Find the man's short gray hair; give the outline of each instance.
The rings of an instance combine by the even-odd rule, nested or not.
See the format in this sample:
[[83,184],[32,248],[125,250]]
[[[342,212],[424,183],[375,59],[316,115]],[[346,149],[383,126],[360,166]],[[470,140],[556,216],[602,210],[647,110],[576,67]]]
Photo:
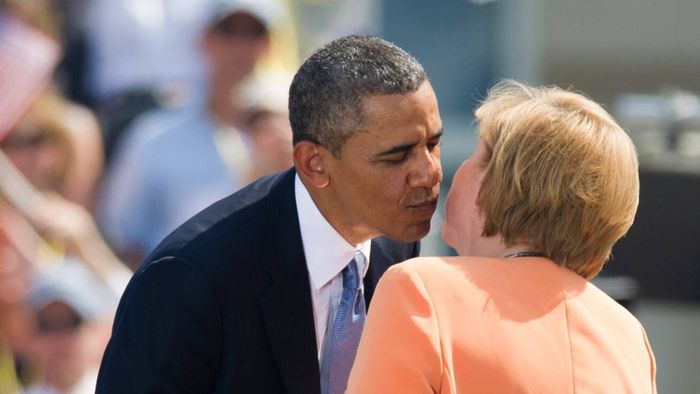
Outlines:
[[289,115],[293,134],[294,144],[306,140],[318,143],[326,147],[337,157],[346,139],[356,131],[362,128],[364,122],[363,99],[374,95],[403,94],[417,91],[427,78],[425,71],[418,61],[405,51],[393,44],[377,37],[363,36],[348,36],[333,41],[311,55],[298,70],[290,87],[289,102]]

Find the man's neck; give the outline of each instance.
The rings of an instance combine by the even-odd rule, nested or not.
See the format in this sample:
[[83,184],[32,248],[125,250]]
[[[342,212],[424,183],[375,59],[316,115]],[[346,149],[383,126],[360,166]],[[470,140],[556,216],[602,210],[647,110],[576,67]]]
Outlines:
[[301,180],[319,211],[330,225],[351,245],[356,245],[381,235],[373,233],[370,229],[360,225],[350,217],[344,216],[345,211],[337,203],[337,199],[333,196],[328,188],[317,188],[309,184],[300,176]]

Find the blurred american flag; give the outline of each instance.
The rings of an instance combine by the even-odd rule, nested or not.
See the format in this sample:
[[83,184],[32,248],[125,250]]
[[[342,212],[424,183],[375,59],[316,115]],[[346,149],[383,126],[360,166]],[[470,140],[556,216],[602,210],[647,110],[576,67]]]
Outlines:
[[6,14],[0,14],[0,140],[4,137],[12,128],[52,77],[54,69],[61,52],[58,43],[26,24]]

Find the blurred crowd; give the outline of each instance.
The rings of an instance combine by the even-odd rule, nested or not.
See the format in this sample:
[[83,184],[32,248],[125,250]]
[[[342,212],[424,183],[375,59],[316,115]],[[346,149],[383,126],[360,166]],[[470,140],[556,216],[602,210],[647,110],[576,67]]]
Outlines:
[[162,238],[198,211],[261,176],[292,166],[292,136],[287,114],[287,91],[297,62],[295,30],[289,3],[283,0],[0,0],[0,171],[0,394],[21,392],[36,393],[93,393],[96,375],[120,295],[140,263]]

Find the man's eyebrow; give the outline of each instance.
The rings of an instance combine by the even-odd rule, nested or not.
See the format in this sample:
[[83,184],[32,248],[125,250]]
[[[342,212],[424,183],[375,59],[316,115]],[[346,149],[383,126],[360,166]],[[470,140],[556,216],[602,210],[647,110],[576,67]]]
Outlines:
[[444,132],[444,128],[441,127],[438,131],[429,138],[431,140],[438,139],[442,137]]
[[410,144],[406,144],[393,147],[385,151],[378,153],[377,156],[386,156],[411,150],[413,147],[417,145],[417,143],[408,143]]
[[[408,151],[418,144],[416,143],[409,143],[389,148],[388,150],[378,153],[377,156],[388,156],[394,154]],[[436,133],[430,136],[429,140],[431,141],[442,138],[443,133],[443,128],[440,128]]]

